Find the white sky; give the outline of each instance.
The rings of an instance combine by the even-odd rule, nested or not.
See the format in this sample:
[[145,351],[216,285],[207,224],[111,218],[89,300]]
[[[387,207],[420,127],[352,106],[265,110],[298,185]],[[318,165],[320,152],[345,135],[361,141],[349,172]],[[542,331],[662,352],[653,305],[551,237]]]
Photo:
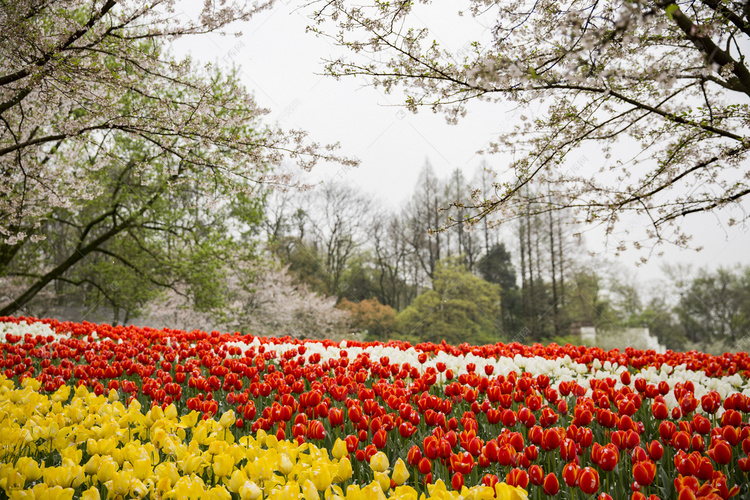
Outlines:
[[[271,113],[266,119],[283,127],[307,130],[313,140],[323,143],[341,142],[341,153],[362,160],[358,169],[348,169],[335,165],[321,165],[312,173],[316,180],[339,179],[356,184],[396,211],[413,193],[420,170],[428,157],[439,177],[445,177],[459,167],[470,180],[483,158],[490,166],[502,171],[505,160],[500,157],[484,157],[475,154],[495,136],[511,128],[519,118],[511,109],[486,103],[474,103],[458,125],[448,125],[442,115],[437,115],[426,109],[415,115],[399,107],[399,97],[368,86],[363,78],[336,79],[320,75],[323,71],[322,59],[335,56],[341,51],[324,39],[305,32],[307,10],[295,11],[295,1],[278,2],[273,10],[264,12],[238,28],[243,33],[241,37],[213,35],[181,40],[174,48],[177,55],[191,54],[197,60],[228,66],[235,64],[239,67],[242,80],[261,106],[268,108]],[[703,251],[681,250],[672,246],[660,247],[664,257],[652,256],[645,266],[636,267],[636,262],[648,252],[629,251],[616,258],[613,245],[605,246],[601,231],[596,229],[586,233],[587,247],[603,257],[616,261],[625,269],[636,273],[640,282],[649,283],[660,280],[662,263],[691,263],[695,266],[712,268],[739,263],[750,263],[750,231],[745,228],[727,226],[728,214],[741,215],[741,209],[735,207],[718,213],[690,216],[682,221],[683,226],[694,238],[695,245],[704,247]],[[455,51],[461,48],[461,30],[452,25],[443,30],[447,38],[439,41]],[[465,17],[464,32],[475,36],[483,31],[472,18]],[[621,228],[639,229],[643,222],[626,215]],[[194,16],[196,2],[185,2],[178,5],[186,10],[178,15]],[[440,24],[439,20],[423,18],[432,25]]]

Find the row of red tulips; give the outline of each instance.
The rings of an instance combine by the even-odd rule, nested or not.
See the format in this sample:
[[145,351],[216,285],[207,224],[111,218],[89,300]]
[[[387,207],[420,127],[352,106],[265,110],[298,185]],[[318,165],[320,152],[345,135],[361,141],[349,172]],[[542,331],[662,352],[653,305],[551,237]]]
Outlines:
[[[413,469],[410,481],[417,485],[442,479],[459,491],[464,484],[495,484],[499,479],[528,490],[530,497],[590,495],[618,498],[728,498],[739,493],[747,495],[746,474],[750,468],[749,398],[738,390],[746,385],[750,364],[746,353],[714,357],[700,353],[607,352],[578,346],[498,345],[480,347],[398,343],[381,344],[314,342],[224,334],[43,321],[57,335],[7,334],[0,348],[0,364],[7,378],[37,377],[45,391],[53,392],[63,385],[86,385],[99,394],[117,390],[127,402],[137,398],[144,406],[176,404],[180,412],[200,411],[205,419],[233,408],[236,412],[235,433],[271,432],[279,439],[309,440],[329,449],[341,438],[354,464],[368,462],[379,449],[393,462],[403,457]],[[500,374],[496,363],[477,364],[470,359],[496,361],[519,356],[527,361],[539,358],[586,367],[574,377],[515,370]],[[651,376],[661,365],[697,371],[697,380]],[[354,467],[353,481],[365,483],[373,478],[369,467]],[[417,360],[399,353],[415,351]],[[22,319],[2,318],[3,322],[18,322]]]

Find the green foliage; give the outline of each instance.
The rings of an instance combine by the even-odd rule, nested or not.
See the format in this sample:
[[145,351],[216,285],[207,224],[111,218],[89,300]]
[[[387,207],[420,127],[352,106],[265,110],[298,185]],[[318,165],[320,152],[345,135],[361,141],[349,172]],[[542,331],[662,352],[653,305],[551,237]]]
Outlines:
[[507,251],[504,243],[499,243],[492,246],[487,254],[482,257],[477,267],[479,272],[484,280],[500,285],[503,291],[517,288],[516,283],[516,274],[512,264],[510,252]]
[[306,284],[312,290],[322,294],[326,294],[328,289],[327,284],[326,274],[322,263],[320,254],[314,246],[308,246],[299,238],[288,236],[271,243],[271,248],[274,254],[279,257],[282,263],[288,266],[288,270],[298,281]]
[[500,287],[476,277],[455,261],[450,259],[439,262],[435,270],[433,282],[433,289],[418,296],[411,305],[401,312],[396,318],[396,330],[405,335],[416,337],[425,341],[439,342],[443,340],[455,344],[466,342],[477,344],[499,341],[501,304]]
[[610,326],[619,322],[613,306],[605,294],[605,286],[603,278],[595,271],[587,269],[577,271],[566,284],[566,315],[581,323],[593,325],[598,328]]
[[376,298],[368,299],[357,302],[352,302],[344,298],[337,305],[338,308],[349,312],[351,315],[352,326],[359,331],[366,331],[368,338],[380,340],[387,340],[390,336],[392,332],[396,315],[395,311],[390,306],[381,304]]
[[750,267],[734,269],[720,268],[713,273],[702,269],[681,292],[679,303],[675,309],[686,338],[694,343],[717,341],[730,345],[750,335]]
[[155,154],[147,142],[118,134],[110,151],[111,161],[94,173],[100,191],[65,208],[56,207],[40,227],[45,239],[37,244],[24,244],[6,270],[9,275],[24,278],[31,288],[46,281],[55,283],[56,302],[69,306],[79,304],[91,309],[106,306],[114,311],[113,322],[127,321],[168,287],[190,298],[195,309],[200,311],[221,310],[227,299],[226,274],[234,263],[255,258],[256,246],[251,239],[252,227],[258,225],[262,216],[263,192],[256,196],[228,197],[230,186],[215,184],[210,188],[201,185],[202,178],[183,179],[174,174],[180,169],[171,158]]

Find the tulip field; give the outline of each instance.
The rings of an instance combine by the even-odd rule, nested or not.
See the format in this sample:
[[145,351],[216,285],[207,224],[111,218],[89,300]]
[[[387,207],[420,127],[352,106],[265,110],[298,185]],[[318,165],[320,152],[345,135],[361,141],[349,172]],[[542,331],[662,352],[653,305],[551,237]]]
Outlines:
[[462,498],[485,499],[637,499],[750,498],[747,474],[750,469],[750,359],[746,352],[716,356],[695,352],[611,351],[579,346],[499,344],[485,346],[304,340],[196,331],[191,332],[7,317],[0,319],[0,498],[23,499],[63,498],[380,499]]

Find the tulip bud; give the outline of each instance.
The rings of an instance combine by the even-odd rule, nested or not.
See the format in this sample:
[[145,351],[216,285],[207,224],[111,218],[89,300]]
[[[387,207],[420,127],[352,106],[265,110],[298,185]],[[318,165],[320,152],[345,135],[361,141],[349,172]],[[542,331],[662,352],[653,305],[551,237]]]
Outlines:
[[543,490],[545,494],[551,496],[555,495],[560,491],[559,482],[557,477],[554,473],[550,472],[545,477],[542,486]]
[[403,484],[408,479],[410,475],[406,467],[406,465],[400,457],[396,463],[392,474],[392,478],[399,486]]
[[378,472],[383,472],[389,468],[389,462],[387,457],[384,452],[379,451],[373,455],[370,459],[370,466],[373,471]]

